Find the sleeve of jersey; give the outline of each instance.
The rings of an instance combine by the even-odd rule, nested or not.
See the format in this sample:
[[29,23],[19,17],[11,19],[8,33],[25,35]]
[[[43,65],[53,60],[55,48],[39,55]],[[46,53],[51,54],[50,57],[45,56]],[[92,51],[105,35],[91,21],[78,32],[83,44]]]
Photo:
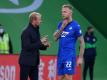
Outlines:
[[77,37],[83,36],[82,35],[82,33],[80,25],[77,25],[75,29],[76,38]]
[[56,32],[57,31],[59,30],[61,26],[61,22],[59,22],[57,28]]

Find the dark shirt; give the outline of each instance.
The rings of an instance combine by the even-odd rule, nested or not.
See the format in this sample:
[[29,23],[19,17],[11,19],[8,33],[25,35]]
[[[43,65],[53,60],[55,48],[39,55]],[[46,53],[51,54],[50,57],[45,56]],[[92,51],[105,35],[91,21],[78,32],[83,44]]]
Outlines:
[[[97,39],[96,38],[94,35],[93,33],[93,35],[89,35],[87,32],[84,37],[85,44],[94,45],[96,46]],[[90,59],[95,57],[96,55],[96,47],[91,47],[93,48],[85,48],[84,57],[86,58],[90,58]]]
[[36,26],[36,29],[30,22],[28,26],[22,33],[21,38],[21,46],[22,48],[21,53],[19,59],[19,64],[24,65],[35,66],[39,65],[39,54],[40,56],[39,50],[41,49],[42,50],[46,50],[47,47],[42,44],[40,40],[40,37],[39,26]]

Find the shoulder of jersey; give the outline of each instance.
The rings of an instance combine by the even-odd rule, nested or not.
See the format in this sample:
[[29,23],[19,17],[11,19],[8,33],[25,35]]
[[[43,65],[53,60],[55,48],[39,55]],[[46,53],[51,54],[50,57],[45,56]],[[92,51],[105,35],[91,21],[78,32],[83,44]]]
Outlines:
[[73,20],[73,24],[76,26],[80,27],[80,26],[76,20]]

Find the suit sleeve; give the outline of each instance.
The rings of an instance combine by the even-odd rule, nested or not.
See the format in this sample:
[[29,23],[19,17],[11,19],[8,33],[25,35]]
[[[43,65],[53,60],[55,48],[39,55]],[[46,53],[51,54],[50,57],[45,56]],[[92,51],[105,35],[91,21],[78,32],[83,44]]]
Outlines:
[[40,40],[37,40],[39,41],[32,44],[31,41],[29,32],[25,31],[26,32],[23,32],[21,37],[22,43],[23,48],[27,50],[31,50],[40,49],[45,49],[46,47],[42,44]]
[[46,50],[48,48],[42,44],[42,47],[41,45],[40,50]]

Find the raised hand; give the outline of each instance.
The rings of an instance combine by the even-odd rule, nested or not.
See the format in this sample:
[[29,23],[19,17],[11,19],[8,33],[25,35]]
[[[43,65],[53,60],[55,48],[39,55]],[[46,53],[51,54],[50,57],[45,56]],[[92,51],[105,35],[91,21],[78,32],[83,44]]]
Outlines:
[[68,23],[68,20],[64,19],[66,20],[63,20],[62,25],[60,29],[58,31],[54,32],[53,37],[54,35],[54,40],[57,41],[62,33],[64,29]]
[[47,35],[41,38],[42,45],[43,44],[48,47],[50,47],[50,43],[48,39],[48,35]]

